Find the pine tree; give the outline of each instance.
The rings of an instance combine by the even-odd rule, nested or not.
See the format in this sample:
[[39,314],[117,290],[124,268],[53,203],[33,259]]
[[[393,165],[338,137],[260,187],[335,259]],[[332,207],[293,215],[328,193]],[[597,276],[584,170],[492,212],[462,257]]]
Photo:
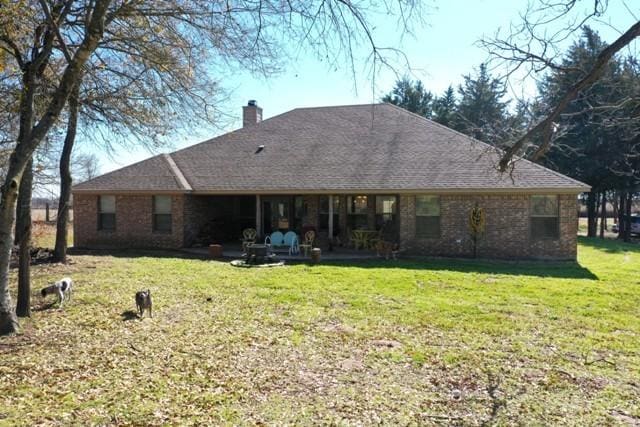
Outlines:
[[[638,125],[632,119],[637,103],[632,103],[623,108],[611,108],[607,107],[624,104],[627,99],[640,92],[640,80],[632,61],[623,61],[614,57],[610,62],[599,80],[581,93],[567,108],[558,123],[559,132],[556,141],[546,157],[546,164],[563,173],[591,185],[593,190],[587,195],[588,236],[597,236],[597,205],[598,195],[614,189],[624,192],[632,191],[638,181],[634,164],[638,143],[632,128]],[[554,105],[562,94],[584,75],[584,70],[591,68],[599,53],[608,46],[593,29],[585,27],[581,38],[570,47],[562,62],[562,69],[553,70],[542,82],[539,89],[542,104],[548,106]]]
[[493,144],[502,137],[507,113],[508,102],[501,101],[507,92],[504,83],[500,80],[491,76],[487,69],[486,64],[481,64],[475,75],[467,74],[464,78],[464,84],[460,85],[458,89],[460,97],[457,110],[457,115],[454,125],[455,129],[482,141]]
[[450,85],[443,94],[442,96],[437,98],[433,103],[433,120],[447,127],[453,127],[456,115],[456,110],[457,108],[455,94],[453,86]]
[[412,81],[408,77],[404,77],[396,82],[393,90],[382,98],[382,102],[387,102],[398,106],[424,117],[430,118],[432,114],[433,101],[433,97],[432,93],[426,90],[420,80]]

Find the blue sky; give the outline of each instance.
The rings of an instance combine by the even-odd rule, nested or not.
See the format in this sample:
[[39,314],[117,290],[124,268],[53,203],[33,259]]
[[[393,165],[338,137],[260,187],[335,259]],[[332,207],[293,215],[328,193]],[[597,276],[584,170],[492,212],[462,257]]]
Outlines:
[[[428,90],[440,95],[451,83],[455,87],[463,81],[462,76],[487,59],[487,53],[475,44],[480,37],[493,35],[499,27],[505,28],[513,21],[518,21],[518,13],[525,11],[527,0],[432,0],[427,2],[424,28],[414,28],[414,33],[399,40],[397,24],[392,20],[384,19],[374,23],[376,36],[381,43],[402,49],[410,62],[410,70],[403,64],[395,64],[395,71],[422,80]],[[357,104],[376,102],[393,87],[397,75],[392,70],[383,70],[372,79],[364,61],[356,64],[360,72],[355,82],[348,66],[333,68],[318,60],[312,52],[300,52],[285,65],[282,74],[265,79],[245,73],[239,73],[221,82],[230,94],[220,108],[224,113],[236,118],[222,129],[211,129],[204,125],[176,138],[162,151],[169,152],[234,129],[241,127],[241,108],[250,99],[255,99],[264,110],[264,119],[298,107]],[[607,16],[610,21],[594,25],[606,41],[613,41],[618,35],[608,24],[626,30],[635,20],[620,0],[611,0]],[[100,170],[104,173],[149,157],[153,154],[146,150],[117,150],[112,157],[94,148],[100,159]],[[515,85],[514,90],[531,93],[536,85],[530,81]],[[640,18],[640,7],[637,0],[627,0],[627,4],[637,10]],[[364,45],[357,55],[364,57],[368,52]]]

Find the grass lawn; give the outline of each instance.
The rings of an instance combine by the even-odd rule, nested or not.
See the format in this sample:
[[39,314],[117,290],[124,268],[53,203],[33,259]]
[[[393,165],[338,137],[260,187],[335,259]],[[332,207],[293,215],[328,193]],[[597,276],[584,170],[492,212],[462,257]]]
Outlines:
[[[25,321],[23,335],[0,339],[0,424],[117,425],[182,424],[282,424],[507,425],[633,425],[640,422],[640,246],[580,238],[579,264],[474,262],[465,260],[387,261],[313,266],[297,265],[271,269],[236,269],[225,263],[185,258],[168,253],[158,257],[133,252],[114,255],[75,255],[70,265],[34,266],[34,286],[40,288],[46,281],[69,275],[77,282],[74,300],[62,310],[46,305],[34,291],[35,311],[31,320]],[[154,318],[132,319],[134,291],[150,288],[154,298]]]

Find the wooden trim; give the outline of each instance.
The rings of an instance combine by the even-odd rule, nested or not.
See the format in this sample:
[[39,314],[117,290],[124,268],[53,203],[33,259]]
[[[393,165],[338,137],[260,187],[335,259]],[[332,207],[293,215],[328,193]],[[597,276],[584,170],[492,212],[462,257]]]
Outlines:
[[219,195],[236,194],[240,195],[245,194],[253,195],[257,194],[264,195],[371,195],[408,194],[433,194],[444,195],[507,194],[514,195],[547,194],[578,194],[589,191],[589,189],[581,188],[534,188],[530,189],[413,189],[405,190],[389,189],[377,190],[359,189],[347,190],[343,189],[317,190],[312,189],[288,190],[242,190],[234,191],[230,190],[218,191],[194,191],[188,194],[199,195]]
[[178,190],[133,190],[129,191],[115,190],[72,190],[72,194],[77,195],[93,195],[97,196],[102,195],[129,195],[133,196],[144,195],[177,195],[192,194],[191,192]]
[[574,188],[542,188],[520,189],[465,189],[411,189],[405,190],[391,189],[377,190],[359,189],[347,190],[343,189],[323,190],[304,189],[296,190],[216,190],[212,191],[160,190],[73,190],[72,194],[88,194],[99,195],[103,194],[124,195],[173,194],[185,194],[201,196],[212,195],[308,195],[316,194],[321,195],[356,195],[360,194],[375,195],[401,194],[406,195],[420,194],[449,195],[505,195],[558,194],[578,194],[590,191],[590,187],[578,187]]

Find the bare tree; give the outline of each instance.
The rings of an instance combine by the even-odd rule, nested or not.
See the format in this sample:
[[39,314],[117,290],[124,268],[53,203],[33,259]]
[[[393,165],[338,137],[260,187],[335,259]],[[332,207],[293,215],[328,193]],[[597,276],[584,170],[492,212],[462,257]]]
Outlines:
[[71,160],[73,147],[76,135],[79,109],[79,92],[80,82],[78,82],[74,88],[69,99],[67,130],[59,163],[60,189],[59,200],[56,223],[56,235],[54,253],[55,260],[61,262],[66,262],[69,214],[71,195],[72,178],[71,171]]
[[[506,77],[528,78],[547,70],[566,70],[559,60],[564,42],[572,37],[589,22],[603,18],[606,14],[608,5],[607,0],[594,0],[584,9],[585,2],[570,0],[553,1],[549,0],[539,0],[531,4],[522,17],[521,22],[510,27],[506,34],[499,32],[492,38],[481,39],[480,43],[489,53],[493,61],[507,67]],[[503,172],[513,168],[515,156],[526,156],[535,161],[544,156],[561,130],[556,126],[560,116],[570,103],[576,99],[582,91],[588,88],[600,78],[611,59],[640,35],[640,20],[621,32],[618,38],[601,51],[591,67],[580,71],[580,76],[570,88],[538,119],[505,150],[498,166]]]
[[38,25],[26,27],[34,30],[27,36],[23,28],[15,28],[16,23],[27,25],[27,22],[19,22],[21,8],[14,14],[2,17],[7,20],[0,25],[0,39],[3,43],[3,49],[10,52],[22,72],[19,118],[20,128],[16,146],[12,151],[7,172],[1,189],[0,210],[0,335],[18,331],[18,324],[9,293],[8,282],[8,271],[13,238],[12,234],[15,221],[16,200],[25,168],[30,161],[35,150],[53,126],[59,116],[84,65],[97,46],[103,34],[106,16],[110,2],[106,0],[97,0],[87,10],[88,18],[83,27],[81,41],[73,51],[65,50],[68,64],[64,69],[56,89],[43,115],[36,117],[34,99],[37,93],[39,80],[51,56],[58,31],[58,27],[65,19],[70,10],[71,1],[57,2],[51,10],[47,9]]
[[[371,52],[370,59],[374,72],[393,55],[403,56],[400,51],[379,45],[374,37],[375,31],[370,24],[370,14],[381,12],[398,15],[400,28],[407,29],[410,21],[421,17],[415,13],[419,0],[390,0],[375,4],[347,2],[343,0],[299,0],[283,2],[272,0],[241,0],[232,4],[197,0],[125,0],[112,5],[109,0],[78,2],[71,0],[40,0],[13,4],[0,12],[0,50],[10,55],[19,70],[20,105],[19,114],[20,130],[4,181],[0,203],[0,334],[15,332],[18,326],[8,290],[8,270],[16,201],[23,173],[34,152],[59,119],[68,100],[83,75],[90,80],[83,80],[91,93],[91,79],[100,73],[85,73],[87,67],[102,66],[120,71],[115,65],[119,53],[129,62],[145,68],[184,67],[186,77],[194,70],[198,54],[209,52],[234,52],[232,56],[218,55],[219,65],[232,60],[255,71],[264,73],[277,66],[279,58],[285,53],[284,44],[296,40],[334,63],[346,60],[355,76],[355,47],[365,43]],[[154,90],[146,86],[139,80],[123,73],[122,78],[128,85],[119,84],[106,93],[111,97],[115,91],[124,91],[131,106],[147,113],[139,116],[153,122],[156,111],[142,101],[152,96],[165,103],[166,110],[170,112],[176,100]],[[156,55],[137,55],[132,42],[136,37],[157,37],[160,45],[170,39],[177,49],[163,49]],[[46,73],[52,87],[45,95],[40,92]],[[168,79],[162,83],[176,85],[174,93],[180,93],[182,82]],[[135,122],[125,125],[127,137],[136,127]],[[35,107],[36,98],[44,100],[41,114]],[[114,110],[104,109],[99,117],[109,117]],[[99,100],[104,93],[97,91],[93,100]],[[106,121],[96,128],[102,130],[111,122]],[[192,98],[185,96],[177,102],[190,102]],[[157,78],[163,80],[168,73],[158,73]]]
[[100,162],[97,156],[92,153],[80,153],[75,156],[72,162],[73,166],[72,174],[75,178],[77,180],[81,182],[90,180],[96,177],[100,174]]

